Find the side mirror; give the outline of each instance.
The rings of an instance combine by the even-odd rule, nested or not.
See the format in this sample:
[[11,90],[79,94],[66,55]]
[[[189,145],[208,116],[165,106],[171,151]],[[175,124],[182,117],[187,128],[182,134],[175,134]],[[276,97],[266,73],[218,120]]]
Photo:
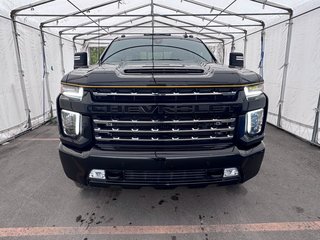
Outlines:
[[244,58],[242,53],[236,52],[231,52],[229,56],[229,67],[236,67],[243,68],[244,66]]
[[77,52],[79,53],[75,53],[74,58],[74,69],[81,68],[87,68],[88,66],[88,61],[87,52]]

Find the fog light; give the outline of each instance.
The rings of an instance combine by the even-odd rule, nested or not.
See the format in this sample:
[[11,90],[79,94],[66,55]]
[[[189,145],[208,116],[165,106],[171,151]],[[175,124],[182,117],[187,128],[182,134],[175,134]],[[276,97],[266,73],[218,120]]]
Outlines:
[[232,177],[234,177],[239,176],[239,172],[237,168],[225,168],[224,171],[223,178]]
[[106,178],[105,174],[105,170],[98,169],[95,169],[91,170],[91,171],[89,175],[89,178],[94,179],[100,179],[105,180]]

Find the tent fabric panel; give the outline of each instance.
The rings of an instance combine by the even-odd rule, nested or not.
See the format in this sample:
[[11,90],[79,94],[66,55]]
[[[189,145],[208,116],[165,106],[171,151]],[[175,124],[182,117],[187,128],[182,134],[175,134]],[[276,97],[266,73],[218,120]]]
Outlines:
[[238,52],[244,53],[244,39],[241,39],[235,42],[235,50],[233,51]]
[[11,23],[8,19],[0,18],[0,52],[3,60],[0,65],[1,78],[0,87],[0,143],[18,134],[24,130],[26,121],[27,121],[23,98],[19,80],[19,76],[16,59],[16,55],[12,31]]
[[42,120],[43,116],[45,119],[45,113],[49,111],[49,107],[47,97],[45,90],[45,84],[43,76],[44,72],[43,65],[41,43],[41,39],[40,32],[34,29],[25,26],[17,23],[17,28],[20,51],[21,53],[22,67],[24,75],[24,79],[26,87],[27,97],[30,109],[30,115],[33,120],[34,124],[39,124]]
[[50,93],[50,98],[53,110],[54,110],[53,113],[55,117],[56,111],[55,112],[56,107],[56,99],[60,91],[60,82],[63,76],[62,75],[62,66],[60,53],[59,38],[51,35],[45,34],[45,41],[46,39],[45,49],[47,66],[48,78],[48,82]]
[[288,76],[285,91],[283,114],[284,118],[282,122],[283,124],[283,128],[292,132],[297,135],[309,140],[311,139],[315,116],[315,109],[317,105],[320,92],[320,77],[319,73],[320,65],[320,50],[319,46],[320,38],[320,9],[293,20],[293,28],[288,70]]
[[63,40],[63,50],[64,64],[65,72],[67,73],[73,70],[74,60],[74,53],[73,44],[71,42]]
[[288,26],[285,22],[281,24],[276,26],[265,30],[265,50],[263,63],[264,71],[264,75],[263,75],[265,82],[264,89],[269,99],[269,106],[268,110],[270,114],[271,113],[268,117],[268,121],[273,124],[276,124],[277,120],[277,116],[279,107],[280,94],[283,75],[283,69],[285,58],[285,51],[286,47]]
[[258,73],[259,73],[260,52],[260,37],[261,37],[260,33],[256,33],[247,37],[247,47],[246,60],[245,58],[246,64],[246,68],[247,68]]

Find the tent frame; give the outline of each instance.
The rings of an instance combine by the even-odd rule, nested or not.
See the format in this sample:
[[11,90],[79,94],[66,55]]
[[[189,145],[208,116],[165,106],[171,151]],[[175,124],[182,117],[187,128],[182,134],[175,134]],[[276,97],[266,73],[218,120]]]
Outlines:
[[[63,56],[63,46],[62,35],[73,35],[74,46],[76,45],[76,41],[83,40],[83,43],[89,43],[98,38],[112,34],[117,35],[127,30],[137,28],[151,28],[151,32],[154,33],[156,28],[171,28],[185,31],[187,33],[192,33],[216,42],[220,42],[225,46],[225,39],[231,39],[231,51],[234,51],[235,34],[244,34],[244,55],[246,55],[247,47],[247,28],[261,26],[261,53],[259,66],[261,75],[263,75],[263,68],[265,41],[265,23],[257,17],[261,16],[276,15],[288,15],[288,24],[286,45],[280,96],[278,113],[277,126],[281,128],[282,126],[281,122],[288,70],[293,23],[292,19],[293,13],[292,9],[268,0],[247,0],[262,5],[262,7],[267,6],[284,11],[282,12],[264,12],[245,13],[235,12],[228,10],[229,5],[225,9],[194,0],[181,0],[181,2],[187,2],[207,9],[211,12],[200,14],[187,12],[164,5],[156,3],[152,0],[147,4],[113,14],[86,14],[84,12],[116,3],[121,4],[123,0],[110,0],[100,4],[81,9],[76,6],[77,10],[68,14],[27,14],[22,12],[27,9],[33,8],[54,2],[56,0],[39,0],[32,3],[13,9],[10,14],[12,23],[12,30],[14,42],[16,59],[19,73],[19,79],[23,98],[27,121],[27,128],[32,128],[29,105],[26,90],[25,80],[22,65],[19,40],[17,29],[16,17],[53,17],[43,22],[39,25],[43,57],[43,66],[44,76],[43,82],[47,89],[47,100],[51,107],[51,116],[53,116],[52,109],[52,101],[50,96],[46,58],[45,41],[45,35],[43,29],[52,28],[62,28],[59,32],[59,37],[60,53],[62,69],[61,74],[65,75],[65,70]],[[54,26],[49,24],[71,17],[84,18],[89,18],[90,21],[74,25],[60,25]],[[224,17],[233,16],[253,22],[249,24],[230,24],[215,19],[222,16]],[[126,22],[132,25],[117,24],[117,26],[111,25],[101,25],[100,22],[110,18],[122,18],[121,17],[132,18]],[[201,25],[181,20],[176,17],[188,16],[208,21],[207,24]],[[155,13],[154,7],[160,7],[177,13],[159,14]],[[150,7],[150,14],[136,14],[130,13],[145,7]],[[145,17],[150,17],[151,21],[145,21],[138,24],[132,24],[132,22]],[[92,28],[96,27],[100,29],[84,33],[77,30],[84,28]],[[226,27],[235,29],[239,32],[231,31],[220,31],[215,29]],[[163,18],[174,21],[179,24],[172,24],[161,21],[157,18]],[[200,32],[192,30],[191,28],[202,28]],[[221,35],[227,36],[227,38],[219,38],[214,36]],[[319,119],[319,107],[318,105],[316,115]],[[93,21],[92,17],[102,17]],[[110,32],[109,28],[118,28]],[[155,23],[164,25],[156,27]],[[150,22],[152,26],[144,26]],[[205,29],[207,33],[200,33]],[[217,10],[220,13],[212,13]],[[101,29],[106,33],[100,33]],[[313,139],[318,136],[313,135]],[[236,0],[230,4],[231,6]],[[95,24],[99,26],[90,25]],[[88,35],[92,37],[86,37]]]

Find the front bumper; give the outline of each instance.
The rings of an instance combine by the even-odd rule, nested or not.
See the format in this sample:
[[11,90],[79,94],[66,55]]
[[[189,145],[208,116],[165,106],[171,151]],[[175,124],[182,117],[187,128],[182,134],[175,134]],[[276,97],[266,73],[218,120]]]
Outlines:
[[[234,146],[226,149],[218,150],[192,151],[155,151],[146,152],[107,151],[94,148],[88,151],[82,152],[77,152],[60,143],[59,149],[60,158],[65,172],[68,177],[76,182],[87,185],[101,186],[106,185],[139,186],[170,186],[218,184],[244,182],[253,177],[257,174],[260,168],[265,151],[264,144],[260,144],[248,150],[241,150]],[[92,169],[105,169],[108,176],[106,180],[94,180],[87,178]],[[237,167],[240,172],[240,177],[235,177],[223,178],[223,168]]]

